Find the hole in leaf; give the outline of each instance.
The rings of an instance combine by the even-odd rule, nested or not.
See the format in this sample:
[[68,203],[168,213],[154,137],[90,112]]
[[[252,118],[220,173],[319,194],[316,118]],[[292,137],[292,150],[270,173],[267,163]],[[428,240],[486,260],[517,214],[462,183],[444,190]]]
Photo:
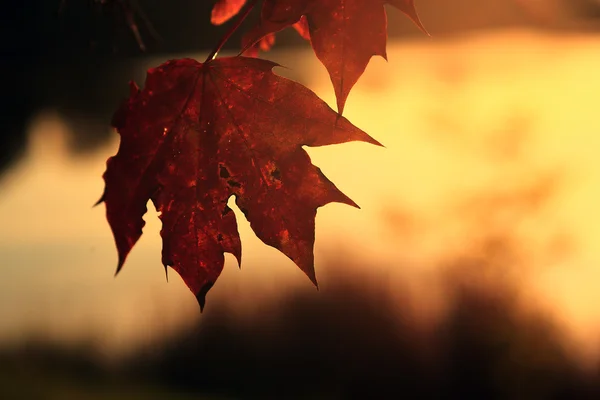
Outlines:
[[224,179],[226,179],[230,177],[231,176],[228,170],[224,165],[220,164],[219,165],[219,176]]
[[277,168],[276,168],[271,172],[271,176],[276,180],[281,181],[281,173],[279,169]]

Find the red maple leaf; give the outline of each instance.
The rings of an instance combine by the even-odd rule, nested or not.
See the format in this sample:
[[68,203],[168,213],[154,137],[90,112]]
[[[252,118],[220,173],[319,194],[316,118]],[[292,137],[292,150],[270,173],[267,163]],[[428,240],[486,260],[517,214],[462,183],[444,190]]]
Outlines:
[[262,37],[259,41],[255,43],[249,48],[243,52],[243,55],[249,57],[258,57],[259,51],[269,51],[275,43],[276,39],[274,32]]
[[[275,43],[275,33],[269,33],[261,38],[259,41],[252,45],[249,49],[245,50],[243,54],[250,57],[257,57],[260,50],[261,51],[266,51],[270,50]],[[308,27],[308,23],[304,15],[300,20],[292,25],[292,26],[301,37],[306,40],[310,40],[309,32]],[[244,38],[244,43],[248,40]]]
[[[238,14],[246,3],[246,0],[218,0],[213,7],[211,14],[211,22],[215,25],[220,25],[228,21],[233,17]],[[275,43],[275,33],[270,33],[265,35],[250,47],[244,51],[243,55],[250,57],[257,57],[260,50],[261,51],[269,51]],[[292,25],[302,38],[309,40],[308,24],[305,18],[301,18],[300,20]]]
[[306,16],[312,46],[317,56],[328,70],[336,93],[338,111],[342,114],[349,92],[363,73],[372,56],[377,55],[386,58],[387,20],[384,4],[391,4],[409,16],[422,30],[426,32],[417,14],[413,0],[265,0],[262,7],[260,23],[245,36],[244,50],[248,48],[265,36],[276,32],[299,21],[301,17]]
[[215,25],[221,25],[229,20],[239,12],[246,3],[246,0],[218,0],[213,7],[211,14],[211,23]]
[[118,273],[130,251],[142,234],[147,201],[152,200],[162,220],[162,263],[177,271],[203,307],[205,296],[222,271],[225,251],[231,253],[241,263],[241,245],[234,213],[226,204],[232,195],[259,238],[265,243],[278,249],[291,259],[316,284],[313,253],[316,209],[334,201],[358,207],[316,168],[301,146],[319,146],[354,141],[380,144],[335,112],[306,87],[272,73],[274,63],[252,57],[217,58],[204,63],[189,59],[170,61],[148,71],[145,87],[141,90],[132,83],[131,95],[114,115],[113,122],[121,137],[119,151],[107,161],[103,200],[119,254]]

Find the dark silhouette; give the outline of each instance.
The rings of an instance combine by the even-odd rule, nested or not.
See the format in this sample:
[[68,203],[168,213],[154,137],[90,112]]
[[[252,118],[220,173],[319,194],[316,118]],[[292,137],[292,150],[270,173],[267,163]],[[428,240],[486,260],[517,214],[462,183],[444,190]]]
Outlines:
[[[117,365],[107,366],[94,359],[93,347],[69,348],[39,343],[5,351],[0,357],[0,370],[5,382],[0,387],[1,397],[6,398],[17,389],[22,393],[34,393],[39,398],[50,398],[57,387],[68,387],[82,399],[92,393],[154,393],[155,398],[170,398],[176,394],[193,398],[202,395],[219,398],[316,398],[339,399],[387,398],[584,399],[596,399],[600,394],[600,381],[596,375],[591,376],[584,374],[563,347],[560,335],[550,319],[542,313],[524,309],[516,303],[518,290],[508,282],[466,278],[465,268],[477,275],[474,267],[486,269],[484,264],[470,265],[468,259],[456,259],[447,276],[449,313],[435,329],[423,331],[415,319],[409,303],[396,295],[405,291],[401,285],[389,291],[382,290],[382,281],[366,275],[342,276],[340,283],[316,294],[311,292],[291,293],[246,323],[229,317],[226,305],[210,304],[220,309],[210,318],[203,318],[199,326],[183,332],[164,343],[152,346]],[[369,271],[369,265],[358,265],[362,271]]]

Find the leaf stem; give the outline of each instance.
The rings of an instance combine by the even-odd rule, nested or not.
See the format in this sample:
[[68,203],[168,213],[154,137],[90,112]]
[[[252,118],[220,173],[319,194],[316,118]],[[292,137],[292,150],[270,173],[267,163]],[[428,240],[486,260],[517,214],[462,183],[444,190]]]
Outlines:
[[257,4],[258,0],[251,0],[242,13],[238,17],[232,27],[228,30],[215,47],[211,52],[205,61],[205,63],[215,59],[218,53],[225,44],[241,25],[247,17],[254,7]]

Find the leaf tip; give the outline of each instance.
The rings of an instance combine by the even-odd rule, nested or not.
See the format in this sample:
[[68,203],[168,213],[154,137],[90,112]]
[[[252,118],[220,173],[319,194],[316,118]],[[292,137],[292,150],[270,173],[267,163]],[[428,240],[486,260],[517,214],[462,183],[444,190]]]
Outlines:
[[428,37],[432,37],[432,36],[427,30],[422,23],[418,17],[417,18],[417,19],[413,21],[421,31],[422,32]]
[[118,264],[116,270],[114,274],[114,277],[118,277],[117,276],[121,270],[124,264],[125,258],[120,255],[119,254],[119,259]]
[[387,147],[380,142],[373,138],[369,136],[370,140],[369,139],[368,143],[381,147],[385,148]]
[[236,260],[238,265],[238,269],[241,269],[242,264],[241,263],[241,251],[237,251],[234,253],[232,253],[234,256]]
[[306,273],[308,277],[313,284],[316,288],[318,291],[319,287],[319,286],[314,269],[314,267],[309,274],[309,272]]
[[318,290],[318,283],[314,266],[314,260],[312,252],[302,261],[294,260],[295,264],[300,267],[300,269],[309,279]]
[[130,97],[134,96],[141,91],[140,90],[140,89],[136,82],[132,80],[130,80],[129,83]]
[[354,207],[358,209],[362,209],[361,208],[359,205],[346,195],[340,191],[338,191],[340,194],[341,195],[338,201],[339,202]]
[[341,116],[343,115],[346,99],[341,97],[338,97],[337,102],[338,115]]
[[208,282],[204,284],[204,285],[196,295],[196,299],[200,307],[200,311],[203,312],[205,306],[206,300],[206,295],[210,289],[211,289],[214,284],[214,282]]
[[118,262],[116,270],[114,276],[115,277],[117,276],[123,267],[127,257],[131,248],[131,246],[127,248],[124,248],[122,242],[117,241],[118,258]]
[[99,205],[104,202],[105,198],[105,193],[103,193],[99,199],[93,204],[92,208],[93,208]]

